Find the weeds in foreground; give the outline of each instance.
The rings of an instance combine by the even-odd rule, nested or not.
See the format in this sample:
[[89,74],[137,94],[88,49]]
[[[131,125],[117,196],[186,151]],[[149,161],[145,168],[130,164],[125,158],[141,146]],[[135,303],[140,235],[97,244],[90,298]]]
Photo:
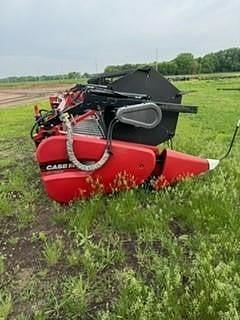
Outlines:
[[0,254],[0,275],[4,273],[5,271],[5,260],[4,256]]
[[88,300],[89,292],[88,294],[89,286],[83,279],[81,275],[78,277],[71,277],[67,279],[63,286],[63,293],[60,305],[60,308],[65,315],[66,318],[71,319],[76,319],[81,318],[82,315],[84,315],[87,309],[88,304]]
[[0,319],[3,320],[7,320],[12,310],[12,299],[11,294],[8,294],[0,291]]
[[54,265],[58,262],[62,255],[64,244],[62,239],[61,238],[57,238],[57,239],[46,241],[43,250],[43,256],[49,266],[53,266]]
[[[143,188],[105,197],[98,196],[88,201],[79,201],[68,206],[61,206],[47,199],[41,186],[37,166],[32,160],[33,147],[27,137],[32,119],[31,109],[27,106],[22,108],[0,109],[0,145],[0,244],[4,244],[4,258],[0,255],[0,284],[2,289],[0,296],[0,319],[29,320],[91,319],[104,320],[133,319],[145,320],[174,319],[238,320],[240,313],[240,266],[239,262],[240,220],[239,212],[240,198],[239,140],[236,141],[231,158],[224,161],[218,169],[204,176],[183,182],[159,192],[152,192]],[[177,150],[213,158],[224,153],[232,128],[239,116],[236,106],[240,97],[240,93],[216,91],[217,86],[230,85],[238,88],[240,79],[224,81],[191,81],[177,85],[182,90],[198,90],[185,98],[185,104],[196,104],[200,106],[198,116],[181,115],[174,144]]]

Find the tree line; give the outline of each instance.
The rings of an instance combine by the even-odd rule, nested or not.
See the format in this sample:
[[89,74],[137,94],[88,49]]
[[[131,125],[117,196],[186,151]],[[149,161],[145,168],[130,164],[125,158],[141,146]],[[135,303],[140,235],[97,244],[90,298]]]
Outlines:
[[104,72],[121,72],[129,70],[134,70],[137,68],[142,67],[147,65],[152,66],[158,70],[161,74],[166,75],[189,75],[203,73],[233,72],[240,71],[240,48],[229,48],[231,49],[222,50],[214,53],[210,53],[200,57],[195,58],[192,53],[182,53],[178,55],[175,59],[169,61],[157,62],[156,61],[148,64],[134,64],[114,65],[110,65],[105,68]]
[[82,74],[79,72],[69,72],[71,73],[64,74],[50,75],[30,76],[13,76],[1,79],[0,78],[0,83],[4,83],[21,82],[26,82],[31,81],[29,82],[46,81],[54,81],[73,80],[80,80],[84,78],[88,78],[91,76],[87,73]]
[[[135,64],[113,65],[106,66],[103,72],[107,73],[130,71],[147,65],[155,68],[163,75],[191,75],[203,73],[235,72],[240,70],[240,48],[229,48],[231,49],[222,50],[214,53],[210,53],[200,57],[195,58],[192,53],[180,53],[174,60],[159,62],[153,62],[146,64]],[[96,75],[85,73],[81,74],[80,72],[70,72],[66,74],[51,75],[31,76],[17,76],[0,79],[0,83],[12,82],[39,81],[54,81],[73,80],[80,81]]]

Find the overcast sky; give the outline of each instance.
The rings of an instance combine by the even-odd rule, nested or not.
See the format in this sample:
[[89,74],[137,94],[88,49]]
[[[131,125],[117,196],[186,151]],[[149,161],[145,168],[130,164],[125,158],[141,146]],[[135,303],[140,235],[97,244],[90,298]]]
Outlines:
[[240,46],[240,0],[135,0],[0,0],[0,77],[15,75],[29,75],[67,73],[72,71],[89,72],[103,71],[105,66],[111,64],[138,63],[150,62],[156,60],[156,48],[158,48],[158,61],[173,59],[180,52],[191,52],[196,56],[226,48]]

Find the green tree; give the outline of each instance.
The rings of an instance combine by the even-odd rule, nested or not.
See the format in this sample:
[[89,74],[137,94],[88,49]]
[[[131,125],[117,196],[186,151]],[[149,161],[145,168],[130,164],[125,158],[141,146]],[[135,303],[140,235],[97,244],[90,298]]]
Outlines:
[[70,79],[77,79],[81,77],[81,76],[79,72],[70,72],[69,74],[68,72],[67,78]]
[[196,65],[193,54],[189,53],[181,53],[174,60],[177,66],[177,74],[193,74],[196,70]]
[[217,56],[211,53],[211,54],[206,55],[202,58],[200,72],[203,73],[209,73],[218,72],[219,70],[218,65],[218,61]]

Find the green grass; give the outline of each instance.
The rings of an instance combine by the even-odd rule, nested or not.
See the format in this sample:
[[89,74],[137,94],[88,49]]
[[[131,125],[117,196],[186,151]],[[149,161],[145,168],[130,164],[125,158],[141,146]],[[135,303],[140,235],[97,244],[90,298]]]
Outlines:
[[[0,315],[0,319],[34,320],[59,319],[95,319],[100,320],[134,319],[138,320],[155,319],[239,319],[240,315],[240,196],[239,136],[236,142],[231,157],[223,162],[219,168],[203,176],[182,182],[161,192],[152,192],[143,188],[110,196],[96,197],[87,201],[79,201],[67,206],[61,206],[49,200],[44,193],[39,177],[39,170],[33,156],[34,146],[30,140],[29,133],[33,118],[31,105],[0,109]],[[173,145],[177,150],[210,158],[218,158],[226,151],[234,127],[240,116],[240,91],[216,91],[221,87],[240,87],[240,79],[214,80],[176,82],[180,90],[198,90],[184,97],[184,104],[200,105],[198,115],[181,115]]]
[[56,264],[59,260],[62,254],[63,248],[63,242],[60,237],[55,240],[50,241],[52,242],[46,242],[44,246],[43,252],[43,256],[49,266],[52,266]]

